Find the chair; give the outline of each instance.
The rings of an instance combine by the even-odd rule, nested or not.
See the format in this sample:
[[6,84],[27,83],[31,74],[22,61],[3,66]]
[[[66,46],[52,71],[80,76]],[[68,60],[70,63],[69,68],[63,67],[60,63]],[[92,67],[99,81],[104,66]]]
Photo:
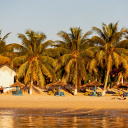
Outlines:
[[99,92],[97,94],[98,97],[102,96],[102,94],[103,93]]
[[118,92],[117,91],[115,95],[117,96],[120,96],[120,93]]
[[91,94],[89,92],[85,92],[85,96],[89,96]]
[[90,96],[95,96],[94,93],[95,92],[90,92]]
[[123,92],[123,95],[126,97],[128,97],[128,94],[125,92]]
[[18,93],[16,91],[12,91],[12,95],[16,95]]
[[48,95],[52,95],[54,93],[52,91],[48,91]]
[[60,96],[65,96],[64,93],[65,92],[60,92]]
[[60,92],[55,92],[55,96],[60,96],[59,93]]
[[54,95],[56,94],[54,93],[58,91],[54,89],[53,91]]
[[16,91],[12,91],[13,96],[14,95],[18,95],[17,96],[19,95],[20,96],[24,95],[22,94],[22,90],[18,90]]

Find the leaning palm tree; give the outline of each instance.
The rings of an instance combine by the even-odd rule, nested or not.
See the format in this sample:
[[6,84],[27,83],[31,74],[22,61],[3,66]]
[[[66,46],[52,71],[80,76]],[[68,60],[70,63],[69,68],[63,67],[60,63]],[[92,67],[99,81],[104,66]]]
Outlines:
[[14,58],[13,61],[13,65],[14,67],[18,67],[17,74],[17,79],[25,78],[24,79],[24,83],[30,85],[30,94],[32,94],[32,88],[33,82],[37,83],[37,85],[43,88],[44,88],[45,82],[45,77],[51,78],[50,79],[51,81],[55,79],[55,73],[53,69],[54,64],[54,60],[51,56],[45,55],[45,52],[50,49],[47,48],[53,43],[51,40],[45,41],[47,42],[42,43],[42,40],[43,42],[45,38],[46,40],[46,35],[43,33],[37,33],[31,30],[27,30],[26,33],[26,35],[22,34],[18,34],[18,36],[22,41],[22,45],[18,44],[12,44],[13,47],[19,52],[19,56]]
[[62,41],[56,41],[56,43],[55,47],[57,47],[56,50],[57,51],[60,53],[60,57],[57,58],[57,60],[56,71],[62,69],[64,66],[64,70],[61,71],[65,72],[63,74],[62,80],[66,82],[72,82],[75,86],[74,96],[75,95],[77,95],[77,87],[80,82],[81,84],[81,79],[83,79],[84,80],[86,76],[86,71],[85,64],[91,59],[89,58],[93,58],[94,54],[93,53],[89,48],[90,44],[89,43],[89,39],[87,39],[87,36],[91,34],[91,31],[89,31],[83,35],[82,34],[82,30],[79,28],[70,28],[71,33],[67,33],[63,31],[60,31],[57,35],[61,37],[62,39]]
[[94,70],[97,65],[100,65],[101,67],[106,69],[106,76],[104,88],[104,95],[107,85],[109,73],[112,68],[113,65],[117,67],[118,69],[121,64],[124,68],[125,70],[125,74],[127,77],[128,73],[128,63],[127,65],[128,60],[127,53],[128,53],[126,49],[117,47],[118,44],[121,40],[122,42],[122,36],[128,33],[128,29],[120,29],[122,30],[118,32],[117,29],[118,22],[115,24],[110,23],[108,26],[105,24],[103,24],[102,28],[103,30],[98,29],[100,28],[94,27],[93,26],[93,30],[97,32],[100,36],[93,36],[92,39],[92,43],[93,41],[94,45],[97,45],[97,51],[95,59],[92,60],[93,65],[92,63]]
[[[11,49],[10,48],[8,45],[7,46],[5,41],[10,33],[8,33],[3,37],[4,38],[0,37],[0,64],[10,64],[10,60],[9,56],[13,50]],[[3,30],[0,30],[0,36],[2,31]],[[10,52],[10,53],[9,54],[9,52]]]

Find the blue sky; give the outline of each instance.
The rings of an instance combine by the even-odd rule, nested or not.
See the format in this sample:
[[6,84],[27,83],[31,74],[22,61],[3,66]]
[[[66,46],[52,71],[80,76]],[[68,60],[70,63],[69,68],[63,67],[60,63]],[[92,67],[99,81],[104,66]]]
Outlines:
[[21,39],[18,39],[17,34],[20,33],[25,34],[26,29],[31,29],[37,32],[42,32],[46,34],[47,35],[47,39],[45,40],[56,40],[60,39],[56,34],[61,30],[68,32],[69,32],[70,27],[79,27],[83,30],[83,34],[84,33],[92,29],[92,25],[101,29],[102,23],[108,24],[111,23],[115,23],[119,20],[118,27],[119,31],[122,27],[128,27],[128,1],[126,0],[0,0],[0,28],[2,31],[2,37],[9,32],[12,32],[6,40],[7,44],[12,43],[21,43]]

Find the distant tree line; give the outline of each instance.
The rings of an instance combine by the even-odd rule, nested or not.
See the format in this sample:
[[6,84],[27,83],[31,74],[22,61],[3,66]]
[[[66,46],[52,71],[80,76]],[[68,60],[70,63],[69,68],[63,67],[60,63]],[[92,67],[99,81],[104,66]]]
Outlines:
[[[16,80],[17,79],[20,81],[24,82],[25,85],[30,85],[30,88],[34,84],[43,88],[50,82],[54,82],[60,79],[65,82],[73,84],[75,87],[75,94],[77,94],[77,87],[91,80],[92,81],[96,79],[104,84],[104,89],[105,91],[108,85],[111,81],[110,73],[114,67],[115,68],[118,69],[117,78],[116,76],[116,81],[120,82],[124,78],[126,79],[128,76],[128,28],[123,28],[119,31],[117,30],[118,22],[114,24],[112,22],[108,25],[102,23],[102,29],[95,27],[91,27],[93,29],[83,34],[81,28],[70,27],[70,34],[64,31],[60,31],[57,35],[62,39],[54,41],[50,40],[45,41],[46,37],[45,33],[38,33],[31,30],[27,30],[25,34],[18,33],[18,37],[22,40],[22,44],[14,43],[6,45],[6,39],[11,33],[7,33],[4,37],[0,37],[0,64],[7,64],[17,72]],[[95,36],[92,35],[96,32]]]

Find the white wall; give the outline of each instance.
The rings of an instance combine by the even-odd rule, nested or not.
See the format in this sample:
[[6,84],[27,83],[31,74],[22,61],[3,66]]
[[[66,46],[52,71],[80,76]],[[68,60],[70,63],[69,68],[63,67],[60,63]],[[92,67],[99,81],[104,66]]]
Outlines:
[[14,77],[16,74],[13,70],[6,66],[4,66],[0,68],[0,86],[2,86],[4,88],[8,88],[8,89],[4,89],[4,93],[5,91],[6,90],[10,89],[8,87],[14,83]]

